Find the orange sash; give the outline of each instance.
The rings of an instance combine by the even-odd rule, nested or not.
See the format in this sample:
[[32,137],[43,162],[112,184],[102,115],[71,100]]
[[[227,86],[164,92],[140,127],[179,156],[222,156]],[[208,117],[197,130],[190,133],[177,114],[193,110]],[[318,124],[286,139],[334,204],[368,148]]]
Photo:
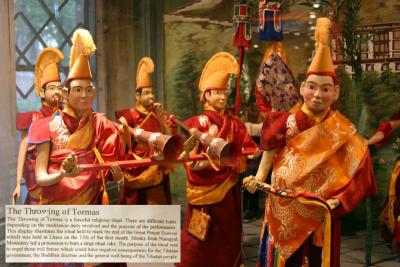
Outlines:
[[229,191],[238,181],[238,175],[232,175],[227,179],[219,184],[198,186],[192,185],[188,180],[187,183],[186,190],[188,202],[193,205],[208,205],[217,203],[223,200],[225,196]]
[[[314,194],[326,199],[336,195],[338,190],[350,182],[364,156],[367,151],[367,146],[363,138],[357,135],[355,127],[343,116],[338,112],[334,112],[329,118],[317,125],[300,133],[291,139],[283,149],[277,153],[273,163],[272,185],[280,188],[292,190],[296,192],[305,192]],[[302,201],[277,197],[273,195],[269,195],[266,208],[266,217],[270,234],[273,238],[275,246],[279,249],[279,257],[283,263],[288,258],[303,244],[310,234],[318,230],[324,223],[326,211],[323,207],[307,204]],[[324,259],[324,266],[328,266],[328,261]],[[326,237],[323,244],[329,243]],[[324,247],[324,255],[328,249]]]

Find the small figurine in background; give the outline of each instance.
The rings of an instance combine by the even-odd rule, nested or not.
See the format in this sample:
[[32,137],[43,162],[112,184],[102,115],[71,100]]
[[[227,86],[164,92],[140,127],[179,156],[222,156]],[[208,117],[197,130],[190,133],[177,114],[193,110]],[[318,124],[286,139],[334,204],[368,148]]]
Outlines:
[[[239,174],[245,170],[245,160],[243,157],[241,163],[234,166],[218,166],[210,156],[209,159],[193,162],[189,162],[185,165],[188,177],[186,189],[188,204],[181,237],[181,262],[175,265],[182,267],[229,266],[236,267],[242,265],[241,244],[242,229],[241,198]],[[188,127],[194,128],[214,138],[222,138],[227,141],[235,141],[240,148],[258,148],[247,131],[245,126],[238,118],[234,117],[225,110],[227,102],[227,84],[230,74],[238,74],[238,65],[236,59],[228,53],[221,52],[214,55],[207,63],[203,70],[199,84],[201,95],[200,99],[204,104],[204,110],[203,114],[189,118],[185,123]],[[203,145],[197,144],[191,153],[206,153],[208,148]]]
[[[326,210],[318,206],[310,205],[295,199],[268,194],[258,260],[259,266],[273,266],[276,259],[279,266],[340,266],[340,216],[353,210],[361,200],[376,193],[376,189],[371,160],[367,144],[356,132],[354,125],[338,112],[331,110],[331,105],[340,97],[329,46],[329,31],[330,21],[326,18],[318,18],[315,32],[316,46],[316,53],[308,70],[306,80],[301,84],[300,91],[304,104],[295,112],[273,112],[267,113],[261,135],[261,148],[264,152],[256,175],[244,179],[244,186],[251,192],[255,192],[258,183],[263,183],[272,166],[271,187],[281,190],[315,195],[323,200],[333,216],[332,227],[325,221]],[[328,232],[332,234],[329,241]]]
[[[382,231],[382,235],[384,239],[392,243],[392,247],[393,253],[400,253],[400,178],[399,180],[400,172],[400,158],[398,158],[395,163],[388,185],[387,195],[384,207],[379,218],[383,227]],[[368,144],[372,145],[373,144],[377,146],[383,146],[389,143],[394,131],[398,130],[400,127],[400,112],[392,116],[391,120],[381,123],[375,134],[370,138],[368,140]]]
[[64,56],[58,49],[52,48],[46,48],[41,51],[35,64],[35,70],[34,85],[36,94],[41,98],[42,108],[37,112],[17,113],[17,128],[21,133],[21,139],[19,148],[17,168],[16,185],[13,195],[13,204],[16,204],[17,200],[20,196],[21,188],[21,180],[23,175],[25,180],[28,193],[24,204],[38,204],[40,196],[40,187],[36,184],[34,168],[35,164],[36,152],[35,146],[28,146],[28,130],[32,122],[43,118],[52,116],[55,111],[60,110],[62,102],[62,90],[61,81],[57,64],[63,60]]
[[[66,89],[63,93],[66,102],[62,112],[53,114],[54,116],[36,121],[31,125],[28,142],[37,146],[37,156],[35,170],[37,183],[41,188],[40,204],[64,205],[75,204],[108,204],[108,197],[105,190],[105,186],[109,173],[101,171],[81,171],[77,164],[119,160],[124,158],[124,146],[118,130],[111,121],[107,120],[103,114],[93,112],[92,107],[96,94],[92,81],[92,76],[89,64],[89,56],[94,53],[96,48],[91,35],[87,30],[79,29],[73,33],[70,63],[70,71],[65,82]],[[122,172],[118,165],[113,165],[110,170],[116,180],[124,179]]]
[[[116,112],[116,119],[123,125],[128,126],[133,128],[138,127],[150,132],[156,132],[169,135],[176,132],[176,127],[169,118],[163,113],[160,103],[156,103],[153,91],[153,83],[151,75],[154,71],[154,63],[149,57],[143,57],[138,64],[136,79],[136,103],[135,108],[121,110]],[[153,165],[146,167],[137,167],[124,171],[125,180],[123,190],[120,190],[119,201],[120,204],[151,204],[156,205],[167,204],[171,204],[171,196],[168,172],[168,168],[158,165]],[[138,142],[130,136],[125,141],[128,147],[127,159],[140,159],[150,157],[152,152],[150,147],[146,144]]]

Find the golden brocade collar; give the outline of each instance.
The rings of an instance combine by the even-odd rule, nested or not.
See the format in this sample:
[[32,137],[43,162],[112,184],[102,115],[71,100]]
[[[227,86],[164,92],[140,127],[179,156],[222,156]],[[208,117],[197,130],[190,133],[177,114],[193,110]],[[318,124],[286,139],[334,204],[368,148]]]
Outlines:
[[302,111],[310,118],[314,120],[317,124],[323,121],[323,120],[330,111],[330,108],[329,108],[325,111],[321,112],[317,114],[314,114],[309,108],[306,104],[303,104],[301,108]]

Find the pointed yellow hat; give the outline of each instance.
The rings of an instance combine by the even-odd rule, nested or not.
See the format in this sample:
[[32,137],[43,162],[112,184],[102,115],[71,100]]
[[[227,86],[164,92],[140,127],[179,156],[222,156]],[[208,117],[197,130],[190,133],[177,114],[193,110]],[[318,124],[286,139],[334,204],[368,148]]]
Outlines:
[[92,80],[92,76],[89,63],[89,56],[95,52],[96,48],[92,37],[89,31],[82,29],[77,29],[74,33],[72,39],[72,45],[70,58],[69,69],[70,71],[64,85],[68,86],[71,81],[77,79]]
[[199,89],[201,92],[201,101],[205,100],[204,99],[204,93],[208,90],[223,90],[227,89],[227,83],[231,74],[238,74],[239,70],[238,64],[235,58],[230,54],[226,52],[217,53],[209,59],[202,72],[199,83]]
[[152,80],[151,75],[154,71],[154,64],[151,58],[147,57],[144,57],[139,61],[137,69],[136,82],[136,90],[143,88],[153,87],[153,83]]
[[307,76],[311,74],[314,74],[330,76],[333,78],[336,78],[335,70],[334,70],[329,43],[330,38],[329,34],[330,24],[330,20],[327,18],[318,18],[317,20],[315,32],[315,55],[313,59],[307,72]]
[[59,74],[57,63],[63,60],[64,57],[61,51],[55,48],[44,48],[40,53],[36,61],[35,66],[35,72],[34,81],[35,91],[38,96],[40,91],[48,82],[61,81]]

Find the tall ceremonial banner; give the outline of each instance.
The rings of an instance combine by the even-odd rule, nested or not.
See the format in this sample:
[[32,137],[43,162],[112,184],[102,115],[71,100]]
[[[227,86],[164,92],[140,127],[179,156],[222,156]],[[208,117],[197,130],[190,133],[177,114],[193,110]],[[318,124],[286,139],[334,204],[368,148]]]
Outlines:
[[114,262],[171,263],[180,261],[180,205],[174,205],[88,205],[45,205],[41,206],[23,205],[12,206],[8,205],[6,209],[6,263],[23,262],[88,262],[95,263]]

